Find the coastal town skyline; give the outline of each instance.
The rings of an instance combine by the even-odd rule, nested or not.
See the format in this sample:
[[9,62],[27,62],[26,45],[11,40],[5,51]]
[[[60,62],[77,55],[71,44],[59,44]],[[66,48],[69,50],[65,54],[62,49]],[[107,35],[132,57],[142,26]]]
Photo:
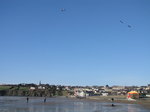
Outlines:
[[73,85],[69,84],[71,85],[61,84],[47,83],[40,83],[42,84],[36,83],[31,82],[29,83],[0,83],[1,86],[14,85],[29,85],[27,84],[31,85],[29,84],[40,85],[49,85],[60,86],[64,86],[69,87],[67,86],[76,87],[74,86],[81,87],[108,87],[106,86],[111,87],[115,87],[113,86],[122,87],[141,87],[150,86],[150,84],[140,85],[115,85],[117,84],[111,85],[107,84],[103,85],[95,85],[97,84],[93,85]]
[[48,85],[63,86],[67,86],[65,87],[70,86],[85,87],[87,86],[92,87],[96,87],[94,86],[98,87],[102,87],[100,86],[108,87],[106,86],[111,87],[115,86],[122,87],[133,87],[131,86],[136,87],[150,86],[150,84],[149,83],[144,85],[124,85],[110,84],[111,85],[107,84],[101,85],[96,84],[90,85],[81,85],[75,84],[77,85],[67,84],[62,84],[50,83],[46,82],[42,83],[40,80],[39,82],[37,81],[35,82],[30,82],[26,83],[28,82],[13,83],[0,83],[0,85],[6,86],[9,85],[33,85],[31,84],[38,85]]
[[44,83],[59,85],[80,85],[84,86],[89,85],[122,85],[126,86],[131,85],[146,85],[150,83],[150,37],[150,31],[149,33],[150,25],[150,16],[149,12],[150,8],[150,1],[146,0],[125,0],[127,1],[116,0],[112,1],[108,0],[64,0],[46,0],[42,1],[38,0],[0,0],[0,75],[1,77],[0,84],[38,83],[40,80]]

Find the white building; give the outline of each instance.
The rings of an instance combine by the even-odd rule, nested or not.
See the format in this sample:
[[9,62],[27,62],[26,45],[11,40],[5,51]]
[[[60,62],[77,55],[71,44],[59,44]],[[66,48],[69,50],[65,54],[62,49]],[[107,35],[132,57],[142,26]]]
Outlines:
[[41,86],[39,86],[38,89],[45,89],[45,87]]
[[30,87],[30,90],[35,90],[37,88],[33,87]]
[[102,96],[108,96],[108,93],[102,93]]
[[78,88],[80,89],[76,88],[74,90],[74,96],[84,98],[82,97],[86,97],[86,94],[83,90],[83,89]]

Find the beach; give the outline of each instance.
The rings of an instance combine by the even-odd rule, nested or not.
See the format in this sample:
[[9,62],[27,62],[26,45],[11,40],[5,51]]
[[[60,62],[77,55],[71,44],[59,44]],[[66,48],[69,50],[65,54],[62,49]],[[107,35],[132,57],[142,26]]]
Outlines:
[[127,96],[89,96],[91,97],[87,97],[86,100],[97,101],[101,102],[105,102],[112,103],[111,99],[112,98],[114,98],[114,102],[113,103],[117,103],[132,104],[136,104],[141,106],[150,110],[150,98],[143,98],[137,99],[134,101],[135,100],[131,101],[133,100],[129,100],[125,97]]
[[58,97],[48,97],[45,103],[44,101],[44,97],[29,97],[29,100],[27,104],[26,99],[26,97],[9,97],[3,96],[5,97],[0,97],[0,112],[132,112],[149,112],[150,109],[146,107],[148,107],[149,106],[144,103],[143,107],[142,105],[138,105],[141,103],[139,102],[132,102],[132,103],[125,100],[126,101],[121,100],[117,100],[117,98],[113,98],[115,99],[114,104],[116,106],[112,106],[112,103],[110,99],[107,99],[110,97],[104,97],[96,96],[90,97],[83,99],[74,98]]

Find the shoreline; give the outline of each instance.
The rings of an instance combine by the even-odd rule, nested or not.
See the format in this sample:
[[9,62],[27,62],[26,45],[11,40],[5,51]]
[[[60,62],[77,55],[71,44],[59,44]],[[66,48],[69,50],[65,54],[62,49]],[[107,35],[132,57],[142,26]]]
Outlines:
[[[80,98],[72,97],[61,96],[58,96],[54,97],[46,97],[49,98],[68,98],[73,100],[76,99],[84,101],[98,102],[107,103],[111,103],[115,104],[116,103],[129,104],[133,104],[138,105],[148,110],[150,110],[150,98],[144,98],[136,99],[136,101],[134,101],[126,99],[126,96],[91,96],[84,98],[78,99]],[[29,97],[32,99],[43,99],[43,97]],[[114,98],[114,100],[112,103],[111,98]],[[48,103],[48,102],[45,104],[54,104],[52,103]],[[27,98],[23,96],[22,96],[18,96],[20,97]],[[7,96],[10,97],[15,97],[13,96]],[[4,97],[6,96],[1,96]],[[44,103],[39,103],[42,104]],[[18,97],[17,95],[16,97]]]
[[112,103],[111,98],[114,98],[114,103],[113,101],[114,104],[117,103],[132,104],[134,104],[142,106],[142,107],[147,109],[150,110],[150,99],[148,98],[147,100],[145,99],[140,98],[142,99],[136,99],[136,101],[134,101],[126,99],[126,97],[124,96],[89,96],[91,97],[87,97],[85,100],[91,101],[95,101],[102,102]]

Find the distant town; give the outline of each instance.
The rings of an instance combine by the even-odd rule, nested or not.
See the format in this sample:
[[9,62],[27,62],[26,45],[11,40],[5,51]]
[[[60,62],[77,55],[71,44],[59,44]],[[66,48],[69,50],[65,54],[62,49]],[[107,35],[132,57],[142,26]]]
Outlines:
[[50,97],[59,96],[72,97],[76,97],[80,98],[92,96],[126,96],[129,92],[134,91],[135,91],[138,93],[138,97],[141,98],[150,97],[150,84],[149,84],[146,86],[111,86],[107,85],[103,86],[68,86],[56,85],[42,84],[40,81],[39,84],[32,84],[34,83],[28,84],[23,83],[19,84],[1,84],[0,87],[0,96],[26,96],[43,97]]

